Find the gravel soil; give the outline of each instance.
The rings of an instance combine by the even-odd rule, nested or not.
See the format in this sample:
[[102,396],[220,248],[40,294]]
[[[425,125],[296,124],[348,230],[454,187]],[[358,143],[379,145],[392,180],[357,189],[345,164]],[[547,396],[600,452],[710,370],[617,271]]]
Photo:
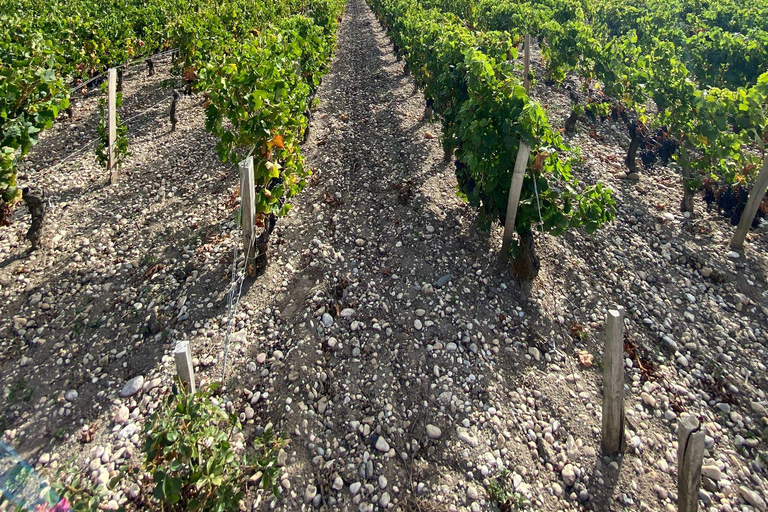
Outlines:
[[[423,120],[425,100],[394,55],[389,40],[364,0],[350,0],[340,28],[337,54],[319,92],[304,153],[315,175],[289,215],[278,222],[265,275],[245,282],[233,326],[223,404],[244,420],[244,441],[270,422],[288,442],[282,455],[281,496],[250,490],[246,506],[255,510],[497,510],[487,488],[506,468],[510,491],[529,510],[676,510],[676,429],[681,413],[700,416],[707,434],[700,506],[704,511],[766,510],[768,286],[768,237],[758,229],[749,237],[745,253],[730,255],[726,245],[733,228],[698,198],[696,218],[687,219],[677,212],[682,188],[675,167],[657,167],[636,182],[624,179],[625,128],[615,123],[579,124],[570,142],[581,149],[580,181],[605,183],[616,193],[617,219],[593,235],[537,236],[541,275],[531,286],[517,282],[499,257],[501,229],[479,230],[475,213],[457,197],[453,163],[443,161],[439,124]],[[0,387],[2,439],[40,467],[55,467],[73,456],[96,482],[139,460],[141,424],[170,386],[173,373],[172,343],[190,339],[199,381],[220,380],[233,250],[240,239],[233,215],[237,205],[237,170],[216,161],[213,139],[204,133],[201,97],[182,97],[179,130],[170,134],[165,103],[130,127],[132,153],[114,187],[89,152],[52,169],[55,162],[92,137],[98,113],[92,99],[75,108],[75,120],[58,122],[26,161],[24,182],[44,189],[51,204],[49,246],[28,256],[24,234],[30,221],[21,207],[12,226],[0,229]],[[605,311],[617,305],[625,307],[627,450],[618,460],[600,455],[602,355]],[[171,94],[161,86],[169,68],[158,65],[158,77],[147,78],[143,69],[126,74],[126,118]],[[559,126],[570,112],[568,91],[538,83],[533,91]],[[107,509],[130,503],[138,490],[127,481],[104,502]]]

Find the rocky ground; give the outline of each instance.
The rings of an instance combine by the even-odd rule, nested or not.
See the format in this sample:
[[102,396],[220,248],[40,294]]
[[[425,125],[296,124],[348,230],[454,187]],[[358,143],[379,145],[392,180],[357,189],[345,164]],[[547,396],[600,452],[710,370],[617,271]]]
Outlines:
[[[659,167],[635,182],[623,178],[624,128],[608,122],[592,126],[581,123],[569,142],[582,149],[581,181],[602,181],[616,192],[617,219],[593,235],[538,236],[541,275],[531,286],[518,283],[499,259],[500,231],[480,232],[474,212],[456,197],[452,163],[443,162],[439,124],[423,121],[424,99],[393,54],[388,38],[363,0],[351,0],[340,29],[338,54],[321,88],[305,153],[315,175],[288,217],[279,221],[267,272],[246,284],[235,319],[227,369],[225,404],[245,421],[245,438],[270,421],[286,439],[280,498],[252,491],[247,501],[254,510],[496,510],[488,487],[506,468],[512,489],[527,510],[676,510],[676,429],[681,414],[699,415],[707,432],[700,508],[713,511],[766,510],[768,286],[768,237],[759,230],[751,235],[744,254],[729,254],[727,243],[733,228],[699,201],[692,220],[677,213],[682,184],[674,167]],[[13,226],[0,230],[0,296],[4,328],[0,342],[1,438],[41,468],[51,468],[74,456],[96,482],[138,459],[141,424],[169,387],[175,366],[170,352],[175,340],[189,338],[200,381],[220,380],[233,249],[239,239],[235,222],[237,172],[216,160],[198,97],[183,97],[178,131],[170,134],[166,106],[152,111],[129,128],[132,152],[118,185],[112,187],[90,153],[49,169],[95,132],[95,100],[84,100],[75,110],[75,120],[58,123],[27,160],[24,181],[45,188],[51,204],[51,246],[28,256],[24,236],[29,221],[20,210]],[[621,459],[600,456],[602,353],[605,311],[616,304],[626,308],[627,452]],[[126,110],[152,105],[171,93],[159,86],[169,69],[158,66],[159,76],[151,79],[140,69],[126,75]],[[568,93],[539,82],[534,91],[558,126],[569,113]],[[104,507],[130,502],[139,489],[126,482]]]

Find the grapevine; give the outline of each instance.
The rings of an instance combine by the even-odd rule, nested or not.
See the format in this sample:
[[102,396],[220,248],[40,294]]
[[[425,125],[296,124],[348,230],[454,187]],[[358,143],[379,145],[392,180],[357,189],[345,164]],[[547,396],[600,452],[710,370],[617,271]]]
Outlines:
[[[576,0],[557,2],[542,0],[520,3],[508,1],[492,2],[485,0],[423,0],[422,4],[463,16],[476,33],[505,31],[517,39],[526,32],[539,38],[550,79],[560,83],[569,71],[582,76],[585,95],[589,97],[586,107],[576,105],[565,131],[570,131],[581,113],[604,119],[606,108],[611,104],[613,118],[626,122],[631,141],[625,160],[629,173],[636,176],[640,169],[636,159],[638,154],[646,168],[658,160],[674,159],[679,166],[683,185],[682,211],[693,214],[693,195],[706,182],[717,182],[727,188],[743,178],[750,179],[750,170],[758,167],[752,149],[765,131],[765,116],[757,101],[748,105],[733,99],[739,96],[759,95],[760,84],[768,66],[768,23],[759,16],[767,13],[764,4],[725,2],[701,12],[685,9],[685,2],[638,7],[611,0],[588,5]],[[749,115],[736,124],[734,111]],[[647,104],[654,104],[657,113],[647,109]],[[595,92],[605,97],[594,102]],[[571,97],[579,102],[579,94]]]
[[579,184],[572,171],[574,153],[548,122],[543,108],[527,95],[510,62],[517,55],[511,39],[501,33],[479,34],[478,38],[453,15],[425,9],[402,0],[376,0],[373,4],[380,14],[394,42],[405,55],[408,65],[442,120],[446,151],[455,150],[457,177],[461,194],[476,208],[485,223],[504,222],[513,166],[521,140],[533,147],[530,173],[526,175],[514,228],[520,239],[511,249],[516,273],[524,279],[531,279],[538,273],[538,264],[534,252],[533,233],[537,228],[556,236],[571,228],[583,227],[589,233],[613,218],[615,206],[610,190],[600,184],[584,187]]
[[[100,165],[107,167],[109,160],[109,131],[107,107],[107,101],[105,97],[99,98],[99,123],[97,128],[98,142],[96,149],[96,157]],[[128,146],[127,127],[120,119],[119,114],[115,111],[116,133],[116,138],[114,144],[114,165],[121,166],[129,154]],[[116,107],[122,106],[123,100],[122,93],[116,93]]]

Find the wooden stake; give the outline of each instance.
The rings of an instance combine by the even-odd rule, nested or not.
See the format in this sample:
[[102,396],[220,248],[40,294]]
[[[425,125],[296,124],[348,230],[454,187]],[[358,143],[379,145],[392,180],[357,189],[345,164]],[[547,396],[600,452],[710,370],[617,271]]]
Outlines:
[[170,110],[171,132],[175,132],[178,121],[177,109],[177,105],[180,95],[178,91],[174,89],[173,94],[173,98]]
[[246,275],[249,277],[254,277],[256,272],[255,263],[255,228],[254,224],[255,216],[255,191],[253,161],[253,157],[249,156],[248,158],[240,163],[241,181],[241,221],[243,237],[246,268]]
[[609,310],[606,319],[606,339],[604,353],[604,361],[602,423],[602,450],[605,455],[616,455],[625,448],[624,423],[624,365],[623,350],[624,326],[623,322],[624,310],[620,306],[615,309]]
[[531,37],[527,33],[524,37],[524,85],[526,92],[530,92],[530,51]]
[[118,171],[116,163],[116,139],[117,135],[116,116],[116,95],[117,73],[115,68],[108,69],[108,85],[107,89],[108,95],[107,103],[108,113],[108,169],[110,173],[110,181],[112,185],[118,182]]
[[699,499],[698,495],[701,481],[701,473],[705,444],[705,434],[701,429],[698,419],[692,415],[681,416],[678,428],[678,512],[694,512],[698,511]]
[[514,167],[509,191],[502,247],[502,254],[506,257],[508,254],[508,250],[512,242],[515,229],[515,224],[517,211],[524,178],[527,167],[530,154],[530,146],[521,140]]
[[739,223],[730,243],[731,248],[739,250],[742,249],[748,232],[768,187],[768,155],[765,159],[763,166],[749,194],[747,203],[741,216]]
[[177,374],[182,383],[187,384],[189,393],[195,393],[196,389],[195,379],[193,366],[190,346],[188,340],[181,340],[176,343],[174,351]]
[[123,69],[122,67],[117,69],[117,80],[116,91],[118,92],[122,92],[123,90],[124,67]]

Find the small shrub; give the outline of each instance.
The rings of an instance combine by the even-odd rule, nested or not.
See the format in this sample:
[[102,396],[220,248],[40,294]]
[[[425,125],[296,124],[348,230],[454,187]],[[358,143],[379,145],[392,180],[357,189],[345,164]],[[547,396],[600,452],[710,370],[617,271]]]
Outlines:
[[528,501],[526,497],[520,493],[515,491],[510,481],[510,473],[507,469],[503,469],[498,476],[493,479],[488,486],[487,489],[491,501],[497,505],[502,512],[524,511],[528,505]]
[[25,379],[20,378],[11,384],[9,392],[6,401],[8,405],[14,405],[20,402],[24,402],[26,403],[30,402],[35,390],[34,386],[29,386]]
[[[107,102],[104,96],[99,99],[99,123],[97,127],[98,141],[96,149],[96,155],[98,163],[107,168],[109,161],[109,124]],[[121,121],[118,113],[116,111],[115,116],[116,123],[115,158],[115,164],[119,167],[129,155],[128,147],[127,126]],[[116,108],[122,106],[123,99],[121,93],[116,93]],[[106,81],[101,91],[106,92]]]
[[256,454],[252,457],[237,454],[231,442],[232,435],[241,428],[236,416],[226,414],[211,398],[211,392],[218,389],[219,384],[214,384],[192,395],[181,389],[173,392],[164,403],[150,418],[145,427],[145,469],[152,477],[154,484],[152,496],[168,511],[206,511],[217,512],[238,511],[238,503],[244,498],[244,490],[252,476],[261,473],[259,484],[277,494],[277,452],[284,442],[268,431],[254,443]]
[[[59,470],[56,478],[51,480],[51,488],[46,499],[49,503],[50,508],[41,507],[33,512],[96,512],[100,510],[100,505],[106,502],[108,494],[115,489],[122,478],[122,472],[112,479],[105,485],[94,486],[88,477],[86,472],[82,472],[72,460]],[[117,512],[124,511],[123,506]]]

